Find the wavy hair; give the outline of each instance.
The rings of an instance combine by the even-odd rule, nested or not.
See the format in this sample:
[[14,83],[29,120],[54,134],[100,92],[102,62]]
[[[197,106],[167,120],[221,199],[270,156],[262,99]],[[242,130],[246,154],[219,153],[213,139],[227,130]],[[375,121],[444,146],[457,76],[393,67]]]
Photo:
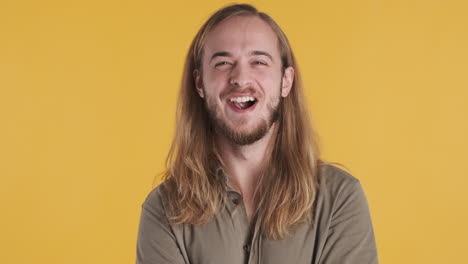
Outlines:
[[164,184],[162,185],[166,194],[169,212],[169,219],[176,224],[183,223],[197,225],[207,223],[225,203],[225,179],[217,174],[217,169],[222,168],[223,163],[214,140],[216,131],[210,120],[203,101],[196,92],[193,70],[201,70],[203,50],[207,35],[219,22],[234,16],[256,16],[269,24],[278,37],[283,70],[290,66],[295,70],[293,86],[288,96],[283,99],[280,105],[277,130],[266,165],[255,190],[253,199],[256,209],[256,220],[262,234],[271,239],[281,239],[300,223],[312,220],[313,206],[318,186],[317,175],[320,162],[317,138],[310,121],[299,71],[287,37],[273,19],[268,15],[247,4],[226,6],[214,13],[199,30],[191,44],[186,60],[177,105],[175,135],[166,162],[167,168],[163,175]]

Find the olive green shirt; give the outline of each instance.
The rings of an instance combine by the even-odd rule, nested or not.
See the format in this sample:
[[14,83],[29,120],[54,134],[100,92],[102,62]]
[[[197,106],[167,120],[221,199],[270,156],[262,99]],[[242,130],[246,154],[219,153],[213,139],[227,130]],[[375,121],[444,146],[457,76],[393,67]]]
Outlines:
[[151,191],[143,203],[137,241],[137,264],[238,264],[250,263],[281,264],[321,263],[358,264],[373,264],[378,263],[376,244],[367,200],[359,180],[343,170],[331,165],[323,165],[318,175],[319,187],[314,206],[313,223],[303,223],[288,236],[281,240],[270,240],[259,234],[257,224],[249,224],[241,195],[226,184],[226,194],[229,199],[225,209],[220,211],[208,224],[195,226],[186,224],[174,225],[168,221],[165,206],[165,196],[160,185]]

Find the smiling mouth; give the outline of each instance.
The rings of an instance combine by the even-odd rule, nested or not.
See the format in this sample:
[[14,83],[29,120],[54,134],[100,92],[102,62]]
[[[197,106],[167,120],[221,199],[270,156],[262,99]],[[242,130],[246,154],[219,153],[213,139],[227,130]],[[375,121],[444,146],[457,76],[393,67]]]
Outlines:
[[234,111],[239,112],[243,112],[251,110],[253,110],[258,101],[257,99],[251,96],[246,96],[242,97],[233,97],[227,100],[229,105]]

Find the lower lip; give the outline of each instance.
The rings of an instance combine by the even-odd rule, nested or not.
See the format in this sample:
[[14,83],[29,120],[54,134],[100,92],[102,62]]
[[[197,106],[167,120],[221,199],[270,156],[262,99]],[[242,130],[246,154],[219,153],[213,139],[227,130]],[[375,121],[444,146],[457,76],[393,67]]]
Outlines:
[[233,102],[229,101],[227,101],[227,103],[233,111],[237,112],[238,113],[244,113],[249,112],[254,110],[258,102],[259,101],[255,101],[255,103],[251,106],[249,108],[243,109],[239,109],[235,106]]

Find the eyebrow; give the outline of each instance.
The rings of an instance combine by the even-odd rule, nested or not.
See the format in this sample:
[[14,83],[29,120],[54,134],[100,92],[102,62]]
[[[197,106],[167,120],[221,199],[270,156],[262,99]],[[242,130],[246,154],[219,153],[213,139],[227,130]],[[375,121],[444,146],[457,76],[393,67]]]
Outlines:
[[259,51],[255,50],[256,51],[252,51],[249,55],[262,55],[267,57],[272,61],[274,61],[272,56],[267,52],[263,51]]
[[211,56],[210,61],[211,62],[214,58],[219,57],[232,57],[232,53],[224,51],[219,51],[221,52],[216,52]]
[[[249,52],[249,56],[256,55],[260,55],[268,57],[271,61],[274,61],[272,55],[265,51],[254,50],[254,51]],[[219,51],[221,52],[216,52],[211,56],[210,61],[211,62],[214,58],[219,57],[231,57],[233,56],[232,53],[225,51]]]

